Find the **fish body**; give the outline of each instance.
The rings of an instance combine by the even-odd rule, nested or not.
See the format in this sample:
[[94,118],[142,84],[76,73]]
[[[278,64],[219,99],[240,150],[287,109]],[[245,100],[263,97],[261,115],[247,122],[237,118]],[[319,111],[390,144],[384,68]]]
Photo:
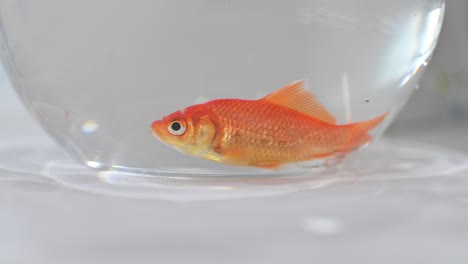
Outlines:
[[220,99],[188,107],[182,111],[178,111],[152,124],[153,133],[164,143],[171,145],[188,154],[231,165],[244,166],[252,166],[275,169],[284,164],[322,158],[350,151],[368,142],[371,138],[368,132],[379,124],[385,118],[385,114],[371,120],[352,124],[337,125],[335,117],[309,92],[303,89],[303,81],[293,83],[259,100],[225,99]]

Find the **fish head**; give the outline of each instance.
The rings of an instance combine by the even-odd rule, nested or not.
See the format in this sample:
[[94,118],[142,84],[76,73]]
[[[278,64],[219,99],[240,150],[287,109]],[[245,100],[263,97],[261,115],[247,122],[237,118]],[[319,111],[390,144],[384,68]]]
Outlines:
[[190,107],[180,111],[175,112],[163,118],[152,123],[151,128],[154,135],[161,141],[185,153],[196,156],[202,156],[211,149],[216,133],[216,128],[209,115],[199,107]]

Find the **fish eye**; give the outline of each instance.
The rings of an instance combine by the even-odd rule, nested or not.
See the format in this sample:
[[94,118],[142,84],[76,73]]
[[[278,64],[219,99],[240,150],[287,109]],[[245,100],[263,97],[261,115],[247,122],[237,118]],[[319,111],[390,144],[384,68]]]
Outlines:
[[184,134],[186,130],[186,125],[185,121],[181,120],[174,120],[169,124],[168,129],[168,131],[173,135],[179,136],[180,135]]

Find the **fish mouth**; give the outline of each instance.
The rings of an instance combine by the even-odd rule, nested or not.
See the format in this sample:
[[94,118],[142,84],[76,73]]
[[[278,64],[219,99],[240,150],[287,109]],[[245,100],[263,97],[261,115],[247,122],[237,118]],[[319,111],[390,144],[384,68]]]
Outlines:
[[163,120],[156,120],[158,121],[154,121],[151,125],[151,129],[153,134],[159,138],[162,136],[162,130],[161,130],[163,126]]

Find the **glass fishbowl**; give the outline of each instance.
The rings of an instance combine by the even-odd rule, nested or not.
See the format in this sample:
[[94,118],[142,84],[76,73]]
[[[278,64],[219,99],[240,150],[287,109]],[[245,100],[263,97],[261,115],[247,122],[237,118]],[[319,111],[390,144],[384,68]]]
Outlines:
[[[217,99],[230,98],[256,100],[298,80],[303,80],[305,86],[337,120],[337,126],[369,120],[388,112],[385,120],[369,132],[372,140],[361,145],[375,141],[392,121],[417,85],[436,45],[444,15],[445,2],[441,0],[350,1],[332,0],[247,1],[237,0],[184,0],[130,1],[114,0],[98,1],[86,0],[74,1],[44,0],[40,1],[0,0],[2,60],[10,80],[27,107],[48,133],[79,160],[93,168],[147,173],[159,175],[271,175],[314,170],[328,165],[335,155],[314,159],[313,166],[299,162],[278,170],[227,165],[177,151],[156,138],[150,124],[180,109]],[[251,110],[251,117],[259,114]]]

